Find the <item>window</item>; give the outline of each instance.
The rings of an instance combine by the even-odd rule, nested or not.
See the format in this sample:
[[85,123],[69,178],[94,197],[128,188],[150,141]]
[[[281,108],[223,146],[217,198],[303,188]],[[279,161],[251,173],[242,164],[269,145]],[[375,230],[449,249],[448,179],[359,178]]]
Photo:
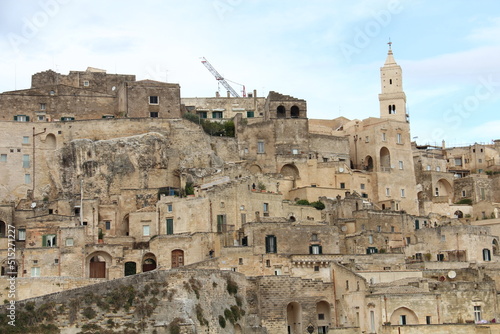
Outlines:
[[343,182],[340,183],[340,188],[343,189],[345,189],[345,183]]
[[483,256],[483,261],[491,261],[491,254],[490,250],[485,248],[482,252]]
[[402,170],[404,165],[403,162],[404,161],[399,161],[399,169]]
[[7,154],[1,154],[0,157],[0,162],[6,162],[7,160]]
[[23,163],[23,168],[29,168],[30,166],[30,156],[28,154],[24,154],[22,159]]
[[391,233],[394,233],[395,231],[395,227],[393,226],[391,226]]
[[23,115],[17,115],[15,116],[14,117],[14,121],[23,122],[29,122],[29,116]]
[[56,245],[56,235],[54,234],[49,234],[47,235],[43,235],[42,238],[42,246],[45,247],[55,247]]
[[223,112],[219,111],[214,111],[216,112],[212,112],[212,118],[217,119],[222,119],[223,117]]
[[456,158],[454,159],[455,163],[455,166],[462,166],[462,159],[460,158]]
[[166,221],[166,231],[167,235],[173,235],[174,233],[174,225],[173,227],[174,220],[171,218],[167,218]]
[[22,144],[29,144],[29,136],[23,136]]
[[386,196],[390,196],[390,188],[386,188]]
[[105,221],[105,228],[106,230],[110,230],[111,228],[111,222],[109,221]]
[[405,196],[405,189],[401,189],[401,197],[404,198]]
[[159,99],[158,96],[149,96],[149,104],[156,105],[160,104],[159,103]]
[[83,85],[84,87],[88,87],[89,86],[89,82],[90,81],[87,80],[83,81]]
[[402,144],[402,135],[399,133],[398,133],[396,138],[397,140],[397,142],[398,144]]
[[437,254],[437,261],[439,262],[443,262],[444,260],[444,254]]
[[59,259],[54,259],[54,263],[57,264],[59,263]]
[[360,186],[360,189],[363,190],[365,189],[365,185],[363,182]]
[[241,215],[241,222],[242,226],[244,224],[246,224],[246,215],[247,214],[243,213]]
[[72,238],[66,238],[65,243],[66,246],[70,247],[74,245],[74,239]]
[[378,226],[377,227],[377,232],[380,232],[378,233],[382,232],[382,229],[380,225]]
[[257,153],[261,153],[261,154],[265,152],[264,149],[264,141],[258,141],[257,152]]
[[462,190],[462,197],[466,197],[466,191],[464,190]]
[[239,258],[239,265],[243,265],[243,258]]
[[25,241],[26,239],[26,230],[24,229],[18,229],[18,241]]
[[269,213],[269,203],[263,203],[263,212],[265,213]]
[[346,291],[349,291],[349,282],[350,281],[346,280],[345,285]]
[[204,119],[208,118],[207,117],[207,112],[200,112],[199,113],[198,112],[199,118]]
[[370,235],[368,237],[369,244],[373,244],[373,237],[374,236]]
[[382,141],[384,141],[385,143],[386,139],[386,134],[384,131],[382,134]]
[[318,235],[316,234],[312,234],[311,236],[311,240],[314,241],[318,241]]
[[299,154],[299,150],[297,149],[292,149],[292,154],[296,155]]
[[415,220],[414,227],[415,225],[415,230],[421,229],[420,228],[420,224],[419,220]]
[[31,270],[31,277],[40,277],[41,271],[40,272],[40,267],[32,267]]
[[446,241],[446,235],[441,235],[441,241],[444,241],[442,242]]
[[319,272],[320,267],[318,266],[314,266],[314,270],[315,272]]
[[320,245],[311,245],[309,248],[309,253],[312,254],[322,254],[322,246]]
[[277,243],[276,236],[272,235],[269,235],[265,237],[265,241],[266,253],[277,253]]
[[31,182],[31,175],[29,174],[25,174],[25,184],[30,184]]
[[159,113],[157,112],[150,112],[150,118],[157,118],[159,117]]
[[369,136],[366,136],[365,138],[365,142],[368,143],[369,141]]
[[168,205],[167,203],[167,210],[168,212],[172,212],[173,210],[173,206],[170,202]]
[[482,159],[478,159],[478,163],[482,163]]
[[407,319],[406,321],[406,315],[400,315],[400,317],[399,324],[402,325],[406,325],[407,321],[406,323]]
[[270,260],[266,260],[266,267],[271,267],[271,265]]
[[45,120],[45,116],[41,115],[38,115],[37,118],[38,121],[44,121]]
[[254,116],[254,112],[252,111],[247,111],[247,118],[253,118]]
[[409,245],[411,244],[411,237],[407,237],[405,238],[406,240],[406,244]]
[[40,110],[46,110],[46,104],[44,103],[40,103]]
[[318,314],[318,320],[324,320],[325,319],[325,315],[323,314]]
[[143,225],[143,236],[149,236],[150,234],[150,226],[148,225]]
[[217,232],[219,233],[226,232],[226,215],[222,214],[221,215],[217,215]]
[[442,170],[441,169],[440,166],[437,166],[436,168],[436,172],[437,170],[438,172]]
[[476,323],[481,321],[482,319],[481,310],[481,306],[474,306],[474,318]]

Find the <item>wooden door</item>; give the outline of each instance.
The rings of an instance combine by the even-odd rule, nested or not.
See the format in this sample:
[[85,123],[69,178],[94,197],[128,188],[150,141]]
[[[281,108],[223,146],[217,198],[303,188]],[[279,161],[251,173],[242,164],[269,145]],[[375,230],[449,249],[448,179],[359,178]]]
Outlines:
[[172,268],[179,267],[184,265],[184,252],[181,250],[175,250],[173,251],[172,252]]

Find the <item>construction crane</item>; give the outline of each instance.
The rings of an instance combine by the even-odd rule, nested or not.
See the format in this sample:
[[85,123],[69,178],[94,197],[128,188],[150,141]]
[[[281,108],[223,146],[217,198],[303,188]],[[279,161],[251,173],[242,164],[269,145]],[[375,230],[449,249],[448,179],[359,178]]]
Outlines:
[[[210,63],[203,57],[201,59],[201,63],[212,73],[218,82],[222,84],[230,94],[234,97],[240,97],[238,93],[231,87],[227,81],[233,82],[232,81],[224,79]],[[246,97],[246,93],[245,86],[234,82],[232,83],[239,85],[243,87],[242,89],[243,97]]]

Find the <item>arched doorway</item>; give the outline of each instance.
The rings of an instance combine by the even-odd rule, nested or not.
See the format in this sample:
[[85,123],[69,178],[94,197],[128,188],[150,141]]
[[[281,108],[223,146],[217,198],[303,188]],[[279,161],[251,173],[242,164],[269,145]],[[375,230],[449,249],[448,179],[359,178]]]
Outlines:
[[300,111],[298,106],[295,105],[291,107],[291,118],[299,118],[300,114]]
[[179,249],[175,249],[177,250],[173,250],[171,254],[171,267],[174,268],[184,266],[184,251]]
[[373,171],[374,164],[373,159],[372,157],[368,155],[368,156],[365,157],[364,164],[364,168],[365,170],[370,172]]
[[146,253],[148,254],[144,255],[142,263],[142,272],[145,272],[150,271],[156,269],[157,265],[156,261],[156,257],[155,255],[151,253]]
[[99,251],[100,252],[95,252],[91,254],[87,257],[88,269],[88,278],[107,278],[107,268],[111,263],[112,258],[108,253]]
[[457,210],[456,212],[455,210],[454,216],[457,218],[463,218],[463,212],[459,210]]
[[137,266],[136,262],[126,262],[124,265],[124,276],[128,276],[133,275],[137,273]]
[[418,319],[418,318],[415,313],[415,312],[405,307],[400,307],[393,312],[390,318],[390,320],[391,324],[396,325],[412,325],[419,324]]
[[291,334],[297,334],[302,333],[301,324],[301,309],[300,305],[296,302],[292,302],[287,305],[287,325],[288,333]]
[[327,333],[328,331],[328,326],[329,326],[331,322],[331,318],[330,305],[327,301],[321,301],[316,304],[316,310],[318,322],[317,325],[318,329],[318,333]]
[[277,107],[277,118],[286,118],[286,111],[284,106],[282,105],[281,105]]
[[129,214],[126,214],[123,218],[122,223],[122,227],[123,235],[128,236],[129,236]]
[[385,147],[382,147],[380,151],[380,163],[381,171],[384,172],[389,172],[391,168],[390,154],[389,150]]

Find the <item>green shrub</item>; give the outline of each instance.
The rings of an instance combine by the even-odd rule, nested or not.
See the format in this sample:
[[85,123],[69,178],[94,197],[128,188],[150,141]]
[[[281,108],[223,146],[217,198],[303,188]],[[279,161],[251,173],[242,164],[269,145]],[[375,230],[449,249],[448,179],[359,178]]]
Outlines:
[[321,201],[314,201],[316,202],[312,202],[309,204],[318,210],[322,210],[326,207],[325,206]]
[[219,315],[219,326],[220,324],[221,328],[225,328],[226,326],[226,322],[225,318],[221,315]]
[[297,203],[295,204],[300,205],[310,205],[309,201],[305,199],[302,199],[295,202]]
[[472,200],[470,199],[465,199],[467,198],[459,200],[456,204],[461,204],[472,205]]

